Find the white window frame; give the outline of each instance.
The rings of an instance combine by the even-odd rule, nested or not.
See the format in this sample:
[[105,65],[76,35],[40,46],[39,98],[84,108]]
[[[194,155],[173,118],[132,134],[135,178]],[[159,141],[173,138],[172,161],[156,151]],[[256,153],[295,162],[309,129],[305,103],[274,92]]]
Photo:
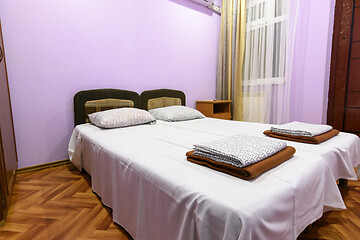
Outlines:
[[[246,22],[246,35],[251,31],[278,23],[286,21],[288,18],[288,14],[278,15],[280,16],[275,16],[275,7],[276,1],[289,1],[287,0],[249,0],[247,6],[247,13],[253,7],[257,5],[264,4],[262,8],[263,14],[263,18],[258,18],[250,22]],[[251,79],[246,79],[244,75],[243,79],[243,86],[269,85],[278,84],[285,84],[285,71],[284,69],[283,76],[279,76],[263,78]],[[270,17],[265,18],[265,10]],[[244,61],[248,60],[244,55]],[[287,51],[285,46],[283,51]],[[259,17],[259,14],[256,15]],[[285,62],[284,65],[285,68]],[[273,52],[272,55],[273,57]]]

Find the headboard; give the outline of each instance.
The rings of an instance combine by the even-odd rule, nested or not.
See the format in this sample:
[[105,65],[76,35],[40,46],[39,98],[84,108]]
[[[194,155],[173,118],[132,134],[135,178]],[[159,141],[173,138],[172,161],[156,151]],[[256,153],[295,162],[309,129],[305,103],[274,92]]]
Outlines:
[[157,89],[155,90],[148,90],[141,93],[140,96],[141,108],[147,110],[149,110],[155,108],[170,106],[175,105],[181,105],[185,106],[186,103],[185,99],[185,95],[182,91],[169,89]]
[[133,107],[140,108],[140,97],[138,93],[131,91],[126,90],[110,89],[95,89],[93,90],[86,90],[78,92],[74,96],[74,107],[75,121],[75,125],[82,124],[87,122],[87,115],[93,112],[122,107]]

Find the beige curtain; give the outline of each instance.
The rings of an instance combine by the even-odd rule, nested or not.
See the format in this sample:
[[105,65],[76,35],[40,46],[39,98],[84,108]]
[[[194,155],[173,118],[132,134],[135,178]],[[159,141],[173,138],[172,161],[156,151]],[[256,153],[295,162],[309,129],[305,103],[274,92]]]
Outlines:
[[246,15],[246,11],[245,0],[223,0],[222,3],[221,20],[219,44],[217,74],[217,85],[216,98],[224,100],[232,100],[233,120],[243,120],[242,80],[242,73],[244,53],[245,39]]

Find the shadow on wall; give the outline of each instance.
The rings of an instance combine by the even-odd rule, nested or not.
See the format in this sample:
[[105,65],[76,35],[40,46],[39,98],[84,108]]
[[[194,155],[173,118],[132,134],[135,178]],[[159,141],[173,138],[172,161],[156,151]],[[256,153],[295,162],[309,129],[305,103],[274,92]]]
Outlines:
[[207,15],[211,16],[216,13],[213,11],[204,6],[190,0],[167,0],[169,1],[185,7],[189,8]]
[[[56,139],[56,141],[48,142],[46,148],[48,150],[47,154],[44,154],[47,158],[42,160],[45,162],[51,162],[60,160],[64,160],[59,158],[59,152],[67,153],[69,141],[72,133],[72,131],[64,130],[63,135],[58,135],[59,131],[54,131],[54,126],[61,125],[60,122],[67,122],[68,129],[73,129],[75,125],[74,126],[73,103],[73,99],[71,98],[66,100],[66,105],[68,109],[65,111],[68,113],[72,113],[71,116],[64,114],[64,112],[59,109],[57,113],[51,117],[45,127],[44,126],[45,132],[45,139]],[[59,122],[59,124],[55,123]],[[63,159],[67,158],[67,156]]]

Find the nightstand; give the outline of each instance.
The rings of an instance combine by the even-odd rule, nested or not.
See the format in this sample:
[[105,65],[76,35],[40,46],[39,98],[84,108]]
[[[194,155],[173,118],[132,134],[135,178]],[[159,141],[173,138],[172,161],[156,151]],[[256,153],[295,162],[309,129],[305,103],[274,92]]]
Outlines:
[[196,101],[196,109],[201,112],[207,117],[217,118],[222,119],[231,120],[231,100],[205,100],[203,101]]

